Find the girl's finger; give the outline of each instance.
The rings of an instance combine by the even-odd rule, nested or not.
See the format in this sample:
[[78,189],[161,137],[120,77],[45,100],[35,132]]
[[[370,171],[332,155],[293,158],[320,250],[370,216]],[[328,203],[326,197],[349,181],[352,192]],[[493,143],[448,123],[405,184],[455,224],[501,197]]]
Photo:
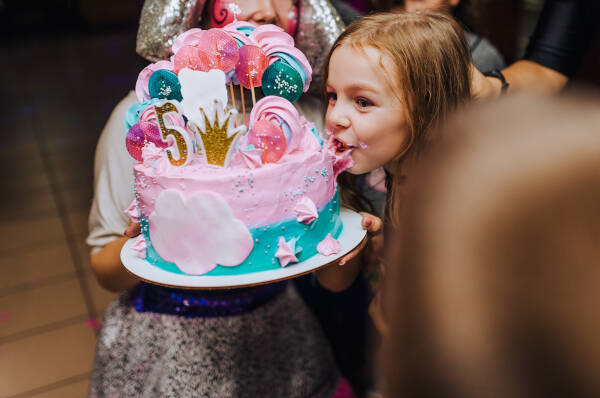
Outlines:
[[130,221],[129,225],[128,226],[124,232],[124,235],[129,237],[131,238],[135,237],[141,233],[141,227],[140,223],[135,223]]
[[368,240],[367,239],[363,239],[363,241],[353,250],[347,254],[343,257],[341,259],[338,263],[339,266],[342,266],[357,256],[363,249],[366,245]]
[[364,212],[359,212],[363,218],[361,223],[364,229],[365,229],[371,234],[376,234],[380,232],[383,224],[380,218],[368,213]]

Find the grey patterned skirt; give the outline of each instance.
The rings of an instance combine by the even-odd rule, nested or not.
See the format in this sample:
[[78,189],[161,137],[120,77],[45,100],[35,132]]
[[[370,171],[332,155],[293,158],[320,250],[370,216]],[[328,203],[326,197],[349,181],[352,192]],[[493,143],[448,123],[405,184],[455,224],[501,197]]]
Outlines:
[[315,397],[332,397],[336,388],[339,377],[330,349],[316,319],[299,296],[292,284],[288,284],[283,292],[257,308],[237,315],[187,318],[182,316],[138,311],[132,307],[130,292],[122,293],[106,310],[98,341],[90,388],[90,397]]

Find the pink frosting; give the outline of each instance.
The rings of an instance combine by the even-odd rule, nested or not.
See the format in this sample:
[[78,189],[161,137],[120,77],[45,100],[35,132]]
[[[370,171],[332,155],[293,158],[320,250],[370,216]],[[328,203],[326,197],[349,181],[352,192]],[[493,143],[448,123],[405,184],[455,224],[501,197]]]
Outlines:
[[298,262],[298,259],[295,254],[295,241],[286,242],[284,238],[280,236],[278,243],[278,249],[275,254],[275,257],[277,257],[281,266],[284,267],[293,262]]
[[279,46],[294,47],[294,39],[281,28],[275,25],[268,24],[256,27],[250,36],[255,40],[267,55],[272,54],[271,48],[274,46]]
[[146,242],[144,236],[140,234],[137,237],[133,247],[132,248],[135,252],[137,256],[141,258],[145,258],[146,256],[146,251],[147,247]]
[[162,60],[155,63],[151,64],[146,67],[139,73],[135,88],[136,95],[139,102],[150,99],[148,88],[148,84],[150,77],[155,71],[163,69],[173,71],[174,67],[172,62],[167,60]]
[[328,132],[328,138],[326,146],[327,150],[334,159],[334,164],[333,168],[334,172],[334,178],[338,179],[337,178],[341,172],[353,166],[354,161],[351,155],[353,150],[352,148],[347,150],[340,154],[336,153],[335,146],[333,142],[334,135],[330,132]]
[[274,53],[279,52],[285,53],[296,59],[303,68],[307,76],[304,86],[304,91],[308,90],[312,77],[312,69],[304,53],[294,46],[294,39],[282,29],[275,25],[260,25],[250,35],[251,40],[255,41],[263,50],[269,58],[273,57]]
[[[185,129],[185,122],[181,114],[174,112],[170,112],[165,114],[165,119],[168,125],[181,127]],[[155,112],[154,105],[150,105],[141,112],[139,119],[139,121],[144,121],[153,123],[158,126],[158,121],[157,121]]]
[[182,47],[187,46],[197,46],[201,42],[204,31],[199,28],[192,28],[181,34],[175,39],[173,44],[172,49],[173,54],[176,54]]
[[142,163],[137,163],[134,168],[140,210],[142,214],[149,215],[154,211],[156,199],[162,191],[169,189],[178,189],[185,199],[201,191],[212,191],[221,195],[232,208],[236,218],[244,222],[249,228],[253,228],[280,222],[284,220],[294,220],[298,217],[293,207],[302,196],[310,198],[318,208],[325,206],[335,195],[336,187],[331,156],[326,151],[308,152],[299,151],[284,156],[283,161],[276,164],[265,164],[255,169],[234,167],[226,168],[216,168],[207,166],[202,163],[198,154],[192,154],[190,161],[185,167],[176,167],[169,164],[167,157],[163,156],[156,161],[155,167]]
[[238,27],[250,27],[254,28],[257,25],[244,21],[236,21],[229,24],[222,28],[225,31],[231,35],[231,36],[240,41],[245,45],[250,44],[256,45],[257,44],[251,35],[250,37],[246,36],[243,32],[237,30]]
[[333,238],[331,234],[327,234],[327,235],[317,246],[317,251],[321,254],[325,256],[330,256],[328,255],[336,254],[340,251],[341,247],[339,241]]
[[305,224],[309,224],[318,217],[318,212],[316,207],[314,203],[311,199],[307,197],[303,197],[303,198],[299,200],[294,208],[294,210],[298,216],[297,221]]
[[262,162],[263,150],[259,149],[240,149],[239,151],[240,157],[239,157],[242,161],[244,166],[249,169],[254,169],[262,166]]
[[164,157],[165,152],[164,149],[158,147],[153,143],[149,141],[142,149],[142,155],[143,163],[145,167],[152,167],[155,161],[157,161]]
[[137,201],[135,198],[124,212],[125,214],[129,216],[130,220],[135,223],[139,223],[139,215],[137,207]]

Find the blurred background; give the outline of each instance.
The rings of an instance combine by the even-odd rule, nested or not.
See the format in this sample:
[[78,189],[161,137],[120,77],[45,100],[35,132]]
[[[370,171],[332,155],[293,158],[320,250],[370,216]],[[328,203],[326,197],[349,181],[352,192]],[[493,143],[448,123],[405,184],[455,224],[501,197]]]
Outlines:
[[[33,397],[85,397],[93,359],[96,335],[104,310],[114,295],[103,290],[96,282],[89,266],[89,252],[85,243],[88,213],[93,193],[93,162],[96,142],[104,124],[116,103],[134,87],[138,72],[148,63],[135,53],[137,22],[143,1],[139,0],[57,0],[28,2],[0,0],[0,61],[2,88],[0,167],[1,188],[0,205],[0,398]],[[521,57],[544,0],[481,0],[474,2],[476,12],[470,29],[490,40],[500,51],[508,63]],[[600,38],[597,38],[574,81],[600,86]]]

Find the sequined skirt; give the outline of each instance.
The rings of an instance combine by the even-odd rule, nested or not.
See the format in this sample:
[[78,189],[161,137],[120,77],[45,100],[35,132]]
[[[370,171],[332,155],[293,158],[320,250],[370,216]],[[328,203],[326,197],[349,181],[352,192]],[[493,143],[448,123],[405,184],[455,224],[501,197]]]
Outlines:
[[132,305],[130,292],[122,293],[106,310],[98,341],[90,389],[90,397],[332,397],[339,378],[329,347],[315,318],[298,295],[293,285],[289,284],[282,292],[273,296],[269,301],[242,313],[228,316],[192,317],[150,312],[138,312]]

